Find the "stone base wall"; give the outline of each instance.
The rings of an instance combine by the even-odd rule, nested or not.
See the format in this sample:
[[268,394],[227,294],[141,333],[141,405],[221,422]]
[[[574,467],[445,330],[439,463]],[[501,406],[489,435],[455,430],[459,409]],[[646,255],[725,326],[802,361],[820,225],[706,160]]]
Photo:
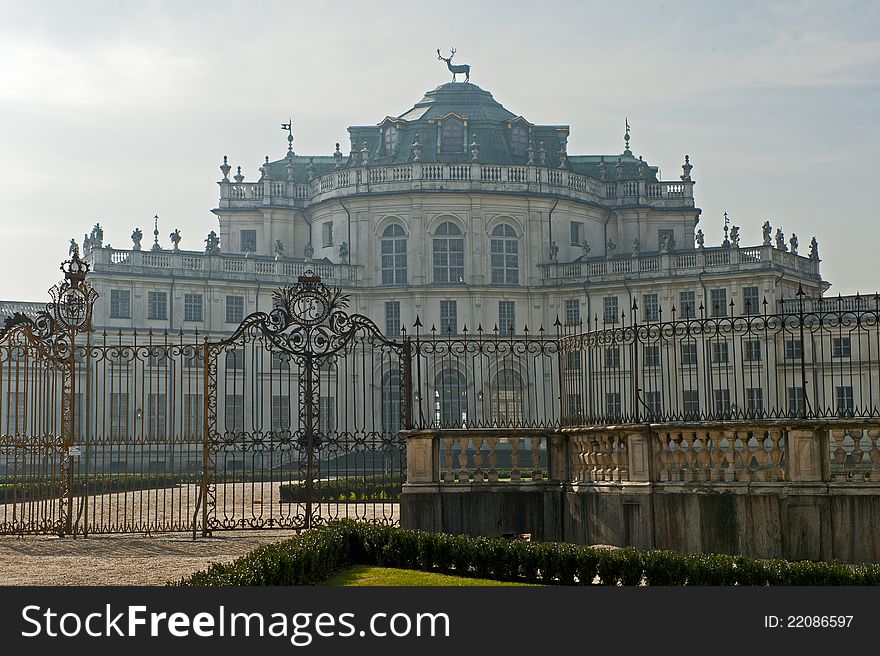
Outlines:
[[401,524],[405,527],[458,534],[498,536],[528,533],[537,540],[623,546],[691,552],[740,554],[754,557],[856,562],[880,562],[880,486],[819,484],[733,485],[726,491],[689,489],[679,485],[631,484],[579,486],[545,483],[511,486],[406,486],[401,502]]

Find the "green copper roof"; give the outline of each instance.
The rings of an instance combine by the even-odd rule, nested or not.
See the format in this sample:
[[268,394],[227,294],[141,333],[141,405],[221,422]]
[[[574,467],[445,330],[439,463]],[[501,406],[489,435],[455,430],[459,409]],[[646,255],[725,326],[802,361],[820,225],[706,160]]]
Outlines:
[[467,83],[446,83],[427,93],[413,108],[402,114],[398,118],[409,121],[424,121],[437,119],[452,113],[475,120],[504,121],[516,118],[515,114],[506,109],[492,97],[490,93],[473,84]]

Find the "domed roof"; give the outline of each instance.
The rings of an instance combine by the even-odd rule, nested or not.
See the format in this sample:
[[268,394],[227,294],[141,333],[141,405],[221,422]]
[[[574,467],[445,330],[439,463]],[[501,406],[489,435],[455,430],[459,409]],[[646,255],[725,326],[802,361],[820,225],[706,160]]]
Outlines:
[[437,119],[452,113],[474,120],[503,121],[516,118],[515,114],[506,109],[492,97],[491,93],[482,89],[476,85],[468,83],[446,83],[428,92],[413,108],[402,114],[398,118],[409,121]]

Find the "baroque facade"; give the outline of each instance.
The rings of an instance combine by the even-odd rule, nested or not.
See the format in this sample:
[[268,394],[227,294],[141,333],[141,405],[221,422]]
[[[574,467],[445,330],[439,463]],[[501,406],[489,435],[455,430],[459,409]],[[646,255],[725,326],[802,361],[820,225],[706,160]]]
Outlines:
[[349,152],[312,156],[294,153],[292,131],[286,156],[261,163],[259,180],[250,182],[224,158],[216,214],[219,223],[199,250],[180,250],[180,234],[172,233],[173,248],[159,246],[158,228],[152,247],[141,247],[142,231],[136,228],[131,249],[105,248],[99,225],[86,237],[82,252],[93,267],[92,281],[100,295],[94,323],[101,329],[129,328],[226,334],[251,312],[270,309],[272,292],[308,269],[353,295],[353,310],[370,316],[389,337],[411,327],[420,316],[424,331],[507,333],[551,331],[557,317],[565,324],[614,325],[636,305],[640,322],[673,318],[755,313],[802,288],[809,297],[820,297],[828,286],[821,278],[815,240],[806,255],[798,252],[797,241],[764,224],[762,244],[741,246],[738,227],[725,225],[725,243],[716,247],[704,246],[689,159],[686,155],[679,180],[658,180],[658,168],[633,154],[628,124],[621,154],[581,155],[568,153],[569,125],[539,125],[502,107],[490,93],[470,83],[446,83],[429,92],[411,109],[371,125],[349,127]]

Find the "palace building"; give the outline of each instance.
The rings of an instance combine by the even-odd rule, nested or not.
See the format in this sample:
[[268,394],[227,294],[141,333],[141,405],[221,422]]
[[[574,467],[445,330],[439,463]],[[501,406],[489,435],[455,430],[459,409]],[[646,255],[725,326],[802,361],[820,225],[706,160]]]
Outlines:
[[799,253],[795,235],[789,240],[765,224],[762,244],[741,245],[738,226],[725,226],[726,239],[720,246],[704,246],[689,156],[683,156],[682,174],[673,180],[658,180],[658,168],[633,152],[628,124],[621,153],[577,154],[568,152],[569,125],[540,125],[503,107],[490,93],[471,83],[446,83],[428,92],[413,107],[368,125],[350,126],[348,147],[319,155],[296,154],[291,131],[285,156],[260,163],[258,179],[246,182],[245,173],[257,165],[233,166],[224,156],[216,214],[219,224],[206,226],[205,248],[181,250],[179,233],[172,233],[173,248],[159,245],[158,228],[152,245],[142,244],[143,231],[135,230],[131,248],[106,248],[99,225],[86,237],[82,252],[94,270],[89,278],[99,293],[94,324],[101,329],[132,328],[226,334],[251,312],[270,309],[272,292],[311,268],[329,285],[341,287],[354,298],[351,310],[370,316],[389,337],[410,330],[419,316],[423,332],[454,333],[482,330],[484,334],[552,331],[555,323],[612,326],[623,318],[647,322],[674,318],[753,314],[802,288],[809,297],[820,297],[829,285],[821,279],[815,239],[806,255]]

